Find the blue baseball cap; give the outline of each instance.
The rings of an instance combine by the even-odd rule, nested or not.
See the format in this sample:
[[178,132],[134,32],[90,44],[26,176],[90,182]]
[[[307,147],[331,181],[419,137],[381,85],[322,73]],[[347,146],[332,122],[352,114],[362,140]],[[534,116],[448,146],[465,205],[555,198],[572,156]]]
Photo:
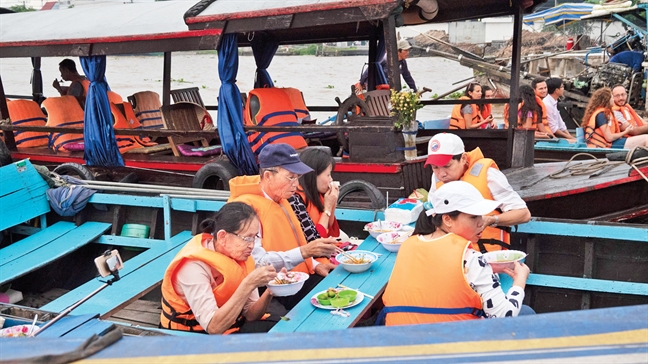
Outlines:
[[284,168],[290,172],[301,175],[311,172],[314,170],[301,161],[298,154],[294,148],[287,144],[269,144],[263,148],[259,155],[259,163],[261,168],[265,168],[280,167]]

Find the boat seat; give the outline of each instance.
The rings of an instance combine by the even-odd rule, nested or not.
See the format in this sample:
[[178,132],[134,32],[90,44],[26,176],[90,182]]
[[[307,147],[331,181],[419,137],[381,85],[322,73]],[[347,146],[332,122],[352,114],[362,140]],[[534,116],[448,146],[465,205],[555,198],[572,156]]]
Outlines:
[[186,88],[173,90],[169,91],[174,103],[185,102],[191,102],[199,105],[203,108],[205,106],[203,101],[200,95],[199,88],[197,87],[190,88]]
[[[46,126],[51,127],[60,127],[83,128],[84,124],[84,111],[79,104],[75,96],[62,96],[60,97],[50,97],[43,101],[42,106],[46,109],[48,116]],[[54,132],[50,134],[50,142],[49,147],[57,151],[62,147],[70,146],[71,144],[83,142],[84,138],[83,134],[71,134]]]
[[[189,102],[181,102],[168,106],[164,106],[161,108],[164,127],[169,130],[190,131],[198,131],[202,130],[201,121],[198,116],[202,114],[202,120],[212,120],[208,113],[204,108],[197,104]],[[202,146],[202,149],[209,149],[210,147],[208,139],[204,137],[186,136],[169,136],[168,141],[175,156],[188,155],[183,151],[182,144],[191,142],[197,146]],[[219,148],[211,148],[215,150]],[[219,150],[214,153],[219,153]]]
[[134,94],[128,97],[128,100],[131,104],[136,116],[141,124],[142,128],[150,129],[162,128],[163,126],[162,118],[160,110],[161,106],[159,94],[152,91],[143,91]]
[[[103,290],[75,309],[74,313],[77,315],[99,313],[102,317],[108,316],[139,298],[144,294],[161,283],[166,269],[178,252],[192,237],[190,231],[184,231],[170,238],[169,243],[163,243],[152,247],[125,262],[124,267],[120,272],[120,281],[114,283],[114,286]],[[41,309],[56,312],[60,312],[100,287],[103,283],[97,280],[91,280],[42,307]]]
[[[7,100],[7,106],[12,125],[21,126],[46,126],[47,118],[37,103],[31,100]],[[49,138],[48,133],[42,132],[14,131],[14,136],[17,147],[32,147],[47,146]]]
[[390,116],[389,103],[390,105],[391,91],[389,90],[373,90],[375,91],[370,91],[364,94],[367,106],[369,107],[369,116]]
[[0,168],[0,178],[3,182],[0,186],[0,206],[2,206],[2,217],[0,221],[0,231],[17,225],[41,215],[41,228],[35,233],[0,250],[0,285],[13,280],[73,251],[95,239],[111,226],[106,223],[88,222],[78,227],[69,222],[59,222],[47,228],[44,215],[51,210],[46,195],[46,191],[49,187],[28,160],[23,160]]

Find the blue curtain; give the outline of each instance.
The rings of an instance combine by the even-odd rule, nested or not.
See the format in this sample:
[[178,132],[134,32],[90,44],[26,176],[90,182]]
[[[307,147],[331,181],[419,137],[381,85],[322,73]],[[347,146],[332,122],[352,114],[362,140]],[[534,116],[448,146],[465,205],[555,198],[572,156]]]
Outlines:
[[235,83],[239,63],[237,39],[237,34],[228,34],[223,37],[218,55],[218,67],[221,84],[218,101],[217,128],[223,149],[232,164],[238,168],[239,172],[245,175],[251,175],[258,174],[258,166],[252,150],[249,145],[243,126],[242,101],[239,90]]
[[376,62],[374,66],[376,70],[375,74],[376,76],[376,85],[384,84],[388,84],[388,81],[384,71],[383,67],[380,66],[380,62],[385,58],[386,54],[384,35],[384,33],[380,31],[380,36],[378,40]]
[[254,88],[274,87],[273,82],[267,70],[278,48],[278,42],[272,37],[264,33],[259,33],[253,38],[251,42],[253,53],[257,67],[255,77]]
[[85,57],[80,57],[80,62],[86,77],[91,82],[86,97],[84,116],[84,158],[88,166],[97,166],[110,167],[125,166],[118,149],[113,127],[113,121],[107,94],[108,86],[105,80],[106,60],[106,56],[89,56]]

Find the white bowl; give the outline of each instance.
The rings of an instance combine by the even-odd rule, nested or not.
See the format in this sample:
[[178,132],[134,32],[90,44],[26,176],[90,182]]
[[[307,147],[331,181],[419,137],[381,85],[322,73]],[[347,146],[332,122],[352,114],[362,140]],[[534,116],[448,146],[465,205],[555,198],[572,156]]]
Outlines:
[[383,247],[387,250],[391,252],[397,252],[403,242],[409,238],[408,232],[400,232],[396,232],[384,233],[377,236],[376,240],[381,243]]
[[527,255],[527,254],[521,251],[513,250],[503,250],[499,251],[494,251],[483,254],[483,256],[486,261],[491,267],[494,273],[502,273],[506,268],[510,269],[514,269],[515,265],[514,262],[523,262]]
[[[375,253],[369,251],[355,250],[354,251],[350,251],[343,254],[338,254],[335,258],[346,271],[353,273],[358,273],[363,272],[369,269],[372,263],[376,261],[378,257]],[[360,258],[369,259],[370,262],[362,264],[357,264],[347,263],[348,259],[346,255],[350,255],[356,258]]]
[[399,230],[399,232],[407,234],[407,236],[411,236],[415,229],[415,228],[409,225],[403,225]]
[[281,279],[295,280],[295,283],[283,284],[278,284],[274,281],[268,282],[267,287],[274,296],[282,297],[283,296],[290,296],[296,294],[303,286],[305,281],[309,278],[308,274],[301,272],[289,272],[285,274],[280,272],[276,276]]
[[371,236],[375,238],[382,233],[393,232],[397,231],[401,228],[402,224],[394,221],[377,221],[366,224],[364,227],[364,230],[369,232]]

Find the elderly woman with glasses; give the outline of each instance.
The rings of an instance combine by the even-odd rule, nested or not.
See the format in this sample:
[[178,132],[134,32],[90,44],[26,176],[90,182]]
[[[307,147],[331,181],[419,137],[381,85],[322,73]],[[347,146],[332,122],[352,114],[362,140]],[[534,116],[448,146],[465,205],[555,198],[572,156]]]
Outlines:
[[277,270],[282,268],[306,273],[311,275],[299,292],[294,296],[277,298],[279,302],[289,310],[314,287],[334,266],[329,263],[322,264],[314,260],[313,257],[328,257],[335,252],[335,238],[321,238],[307,242],[299,220],[293,211],[287,199],[295,194],[299,185],[299,177],[313,170],[302,162],[294,148],[286,144],[271,144],[264,147],[259,156],[260,173],[256,176],[240,176],[230,180],[230,201],[244,202],[254,208],[260,219],[262,242],[256,245],[252,254],[256,262],[266,262],[273,265]]
[[201,223],[203,233],[195,236],[180,250],[167,269],[162,284],[162,301],[161,328],[215,334],[227,334],[235,332],[266,332],[278,321],[274,319],[259,321],[266,312],[272,296],[268,289],[260,296],[258,290],[277,276],[275,268],[271,265],[262,265],[255,269],[255,264],[251,255],[255,242],[259,240],[259,220],[254,210],[246,204],[234,202],[227,204],[211,219],[207,219]]

